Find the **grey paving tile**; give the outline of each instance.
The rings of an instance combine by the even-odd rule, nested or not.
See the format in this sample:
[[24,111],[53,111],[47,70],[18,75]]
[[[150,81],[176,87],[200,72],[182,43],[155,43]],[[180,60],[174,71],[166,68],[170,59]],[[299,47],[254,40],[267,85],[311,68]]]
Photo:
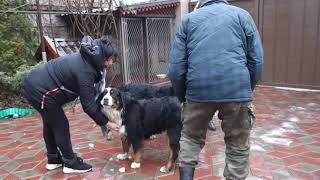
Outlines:
[[28,150],[21,153],[15,157],[15,159],[19,159],[33,157],[40,151],[37,149],[35,150]]
[[39,176],[40,174],[38,171],[34,170],[25,170],[27,171],[23,171],[17,172],[14,174],[20,178],[35,177]]
[[136,173],[134,173],[122,176],[120,179],[121,180],[151,180],[152,178],[146,176],[138,172]]
[[320,165],[316,165],[305,163],[301,163],[297,164],[289,167],[295,170],[304,172],[309,173],[316,172],[314,171],[319,171],[320,169]]
[[7,171],[7,172],[11,172],[21,165],[20,163],[13,161],[9,161],[9,162],[2,166],[1,169]]
[[8,141],[0,141],[0,147],[3,147],[8,145],[13,142],[10,140],[6,140]]

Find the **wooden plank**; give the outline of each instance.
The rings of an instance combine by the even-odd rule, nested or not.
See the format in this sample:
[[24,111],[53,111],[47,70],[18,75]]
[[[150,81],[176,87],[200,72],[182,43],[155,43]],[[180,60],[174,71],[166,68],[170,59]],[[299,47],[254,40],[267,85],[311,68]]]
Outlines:
[[253,17],[255,22],[256,22],[257,27],[259,27],[259,4],[260,0],[254,0],[253,3],[253,11],[254,17]]
[[317,48],[317,37],[319,10],[319,0],[305,0],[305,17],[304,30],[303,35],[304,33],[303,49],[302,54],[303,56],[301,64],[301,70],[300,83],[305,85],[309,85],[313,84],[314,80],[314,67],[316,64],[316,57],[318,49]]
[[301,50],[303,47],[303,35],[304,13],[304,1],[299,1],[295,0],[290,2],[290,22],[289,43],[289,50],[288,65],[287,78],[287,82],[290,84],[299,84],[300,80],[300,65],[302,58]]
[[264,0],[259,0],[258,3],[259,4],[258,11],[258,20],[259,18],[258,23],[258,28],[261,36],[262,42],[263,40],[263,22],[264,6]]
[[275,38],[274,36],[276,42],[275,47],[275,78],[274,80],[281,83],[285,83],[287,78],[286,73],[287,75],[287,62],[288,54],[289,30],[289,1],[292,1],[290,0],[277,0],[276,17],[276,24],[275,33],[276,31]]
[[[318,15],[317,24],[318,22],[317,27],[318,27],[317,30],[317,41],[316,52],[317,52],[316,56],[316,60],[314,68],[314,80],[313,85],[314,85],[320,88],[320,17],[319,17],[320,15]],[[319,2],[318,9],[318,13],[320,13],[320,4]]]
[[262,81],[270,82],[274,82],[274,76],[275,68],[274,70],[275,58],[274,59],[275,51],[275,40],[274,36],[276,35],[275,28],[276,30],[276,17],[276,0],[264,0],[263,3],[263,15],[262,13],[263,19],[263,23],[262,36],[264,49],[265,59],[262,77]]

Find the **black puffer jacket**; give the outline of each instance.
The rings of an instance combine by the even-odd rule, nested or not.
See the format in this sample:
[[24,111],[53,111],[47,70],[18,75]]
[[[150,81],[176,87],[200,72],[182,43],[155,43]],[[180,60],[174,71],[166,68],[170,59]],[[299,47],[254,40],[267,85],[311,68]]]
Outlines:
[[105,39],[98,39],[82,45],[80,49],[80,53],[76,53],[54,59],[45,64],[38,65],[25,79],[23,83],[22,90],[23,95],[29,100],[39,104],[39,107],[43,109],[49,109],[56,106],[60,106],[68,102],[73,101],[76,97],[80,96],[81,103],[84,110],[97,124],[103,126],[109,121],[100,111],[100,105],[95,102],[95,91],[94,84],[100,81],[102,77],[101,73],[103,66],[104,59],[113,55],[115,51],[109,41]]

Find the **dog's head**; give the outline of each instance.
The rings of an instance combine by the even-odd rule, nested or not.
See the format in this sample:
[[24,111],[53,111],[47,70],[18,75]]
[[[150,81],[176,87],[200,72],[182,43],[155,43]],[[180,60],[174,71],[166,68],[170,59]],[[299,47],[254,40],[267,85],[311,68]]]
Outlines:
[[103,94],[103,97],[101,101],[101,105],[106,106],[108,106],[114,109],[121,109],[120,104],[121,103],[120,101],[121,97],[120,92],[118,89],[109,87],[107,88],[106,88]]
[[103,97],[101,100],[101,104],[103,107],[104,114],[106,114],[111,121],[117,123],[120,127],[120,131],[119,129],[120,136],[126,136],[126,132],[121,115],[125,110],[125,109],[132,101],[132,99],[128,94],[121,91],[116,88],[111,88],[109,87],[105,89]]

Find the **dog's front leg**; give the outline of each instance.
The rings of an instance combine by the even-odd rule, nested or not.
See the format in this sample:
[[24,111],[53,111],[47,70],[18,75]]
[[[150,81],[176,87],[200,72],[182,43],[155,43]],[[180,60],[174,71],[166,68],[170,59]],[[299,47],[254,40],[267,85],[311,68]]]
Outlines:
[[131,164],[131,168],[136,169],[141,167],[141,164],[143,156],[143,139],[136,143],[133,143],[133,148],[134,152],[133,161]]
[[128,159],[129,157],[128,153],[129,153],[130,148],[131,144],[129,138],[127,137],[121,137],[123,152],[123,154],[119,154],[117,155],[117,159],[122,160]]

